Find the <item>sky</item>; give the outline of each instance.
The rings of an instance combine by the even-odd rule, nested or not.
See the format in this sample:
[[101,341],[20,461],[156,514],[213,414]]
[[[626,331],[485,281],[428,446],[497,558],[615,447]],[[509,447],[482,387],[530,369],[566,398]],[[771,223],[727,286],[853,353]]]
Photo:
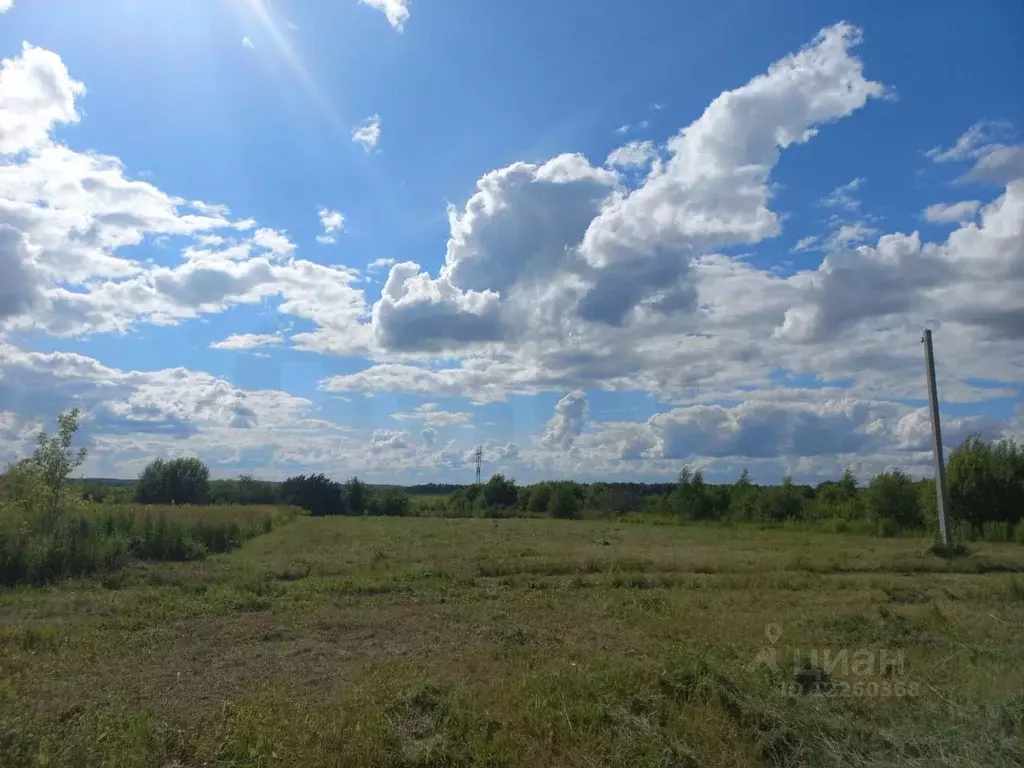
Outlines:
[[385,483],[472,482],[474,447],[483,447],[484,473],[501,472],[519,479],[666,480],[690,465],[716,481],[732,481],[745,467],[760,482],[833,479],[849,466],[860,479],[896,466],[918,477],[932,472],[922,329],[933,329],[946,448],[969,436],[1024,438],[1024,5],[1006,2],[716,2],[358,0],[0,0],[0,463],[22,457],[65,408],[81,409],[86,476],[135,477],[153,457],[199,456],[217,477],[250,473],[273,480],[308,471]]

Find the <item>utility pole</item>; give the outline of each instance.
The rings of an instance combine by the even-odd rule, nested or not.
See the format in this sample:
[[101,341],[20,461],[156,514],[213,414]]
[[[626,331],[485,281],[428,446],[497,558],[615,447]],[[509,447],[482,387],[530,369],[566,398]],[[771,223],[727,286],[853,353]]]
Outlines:
[[483,449],[482,451],[482,446],[478,446],[475,451],[476,479],[476,484],[480,485],[481,481],[482,459]]
[[943,547],[950,547],[950,535],[948,514],[948,499],[941,431],[931,329],[925,329],[922,341],[925,347],[926,372],[929,400],[929,408],[932,428],[935,465],[935,477],[937,496],[937,510],[941,543]]

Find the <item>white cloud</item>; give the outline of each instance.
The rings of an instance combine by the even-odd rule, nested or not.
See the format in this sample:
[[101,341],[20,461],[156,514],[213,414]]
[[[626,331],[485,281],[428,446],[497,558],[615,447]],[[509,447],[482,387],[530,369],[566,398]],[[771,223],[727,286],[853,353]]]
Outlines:
[[343,229],[345,219],[342,212],[321,207],[318,211],[318,215],[323,229],[323,234],[317,236],[316,240],[322,244],[332,244],[336,242],[336,234]]
[[320,208],[318,213],[322,226],[326,234],[333,234],[341,230],[344,224],[344,217],[342,213],[338,211],[325,208]]
[[241,41],[243,47],[250,49],[254,49],[255,45],[248,36],[244,36]]
[[578,390],[566,395],[559,400],[555,407],[555,413],[541,438],[541,444],[548,448],[556,448],[566,451],[571,449],[575,440],[582,433],[589,411],[588,401],[585,392]]
[[605,161],[605,165],[616,167],[643,167],[649,165],[657,156],[657,150],[655,144],[650,141],[633,141],[617,148],[610,153]]
[[296,246],[292,243],[284,232],[270,228],[262,228],[256,230],[251,240],[253,244],[260,248],[266,249],[276,256],[285,257],[291,254],[295,250]]
[[848,211],[855,211],[859,209],[861,204],[859,199],[854,194],[865,184],[865,179],[858,177],[849,182],[834,189],[821,201],[823,205],[827,207],[838,208]]
[[4,13],[10,10],[13,6],[13,0],[0,0],[0,13]]
[[850,253],[829,255],[814,275],[803,303],[787,310],[785,322],[778,331],[782,336],[807,341],[830,336],[864,320],[876,324],[879,318],[898,316],[920,327],[935,318],[973,328],[992,338],[1024,338],[1024,206],[1024,179],[1011,183],[1001,197],[980,210],[981,223],[967,222],[954,231],[944,244],[921,243],[919,233],[882,236],[876,246],[860,246]]
[[996,143],[1010,131],[1009,123],[998,121],[982,121],[973,125],[963,134],[958,138],[954,145],[947,149],[936,147],[926,152],[926,156],[938,163],[976,159],[982,157],[989,151],[989,147]]
[[453,412],[439,410],[435,403],[424,403],[408,413],[394,413],[390,416],[397,421],[422,421],[425,425],[436,428],[442,428],[465,424],[473,417],[471,412]]
[[839,225],[826,241],[824,247],[830,251],[846,249],[853,245],[861,243],[871,236],[877,233],[876,229],[861,222],[853,222]]
[[370,261],[367,267],[367,271],[375,271],[384,268],[388,268],[395,264],[395,258],[383,257]]
[[398,32],[402,32],[405,24],[409,17],[408,0],[359,0],[363,3],[384,13],[390,25]]
[[925,219],[933,223],[959,223],[974,219],[981,204],[978,200],[968,200],[950,204],[938,203],[927,207],[923,212]]
[[71,78],[60,57],[55,53],[23,43],[21,54],[15,58],[3,59],[0,63],[0,154],[11,154],[26,150],[34,150],[50,144],[50,132],[56,123],[78,123],[79,115],[76,106],[76,98],[85,94],[84,84]]
[[284,340],[281,331],[270,334],[234,334],[220,341],[209,344],[210,348],[228,350],[245,350],[268,346],[276,346],[282,344]]
[[972,126],[947,150],[936,146],[925,154],[936,163],[974,161],[973,167],[957,181],[963,182],[980,182],[1001,186],[1024,176],[1024,145],[1006,143],[1013,134],[1011,125],[1003,121],[982,121]]
[[793,252],[800,252],[814,249],[818,244],[821,239],[817,236],[811,235],[799,239],[792,249]]
[[365,120],[353,130],[351,137],[353,142],[361,144],[367,152],[376,147],[380,139],[381,133],[381,125],[380,116],[375,114]]

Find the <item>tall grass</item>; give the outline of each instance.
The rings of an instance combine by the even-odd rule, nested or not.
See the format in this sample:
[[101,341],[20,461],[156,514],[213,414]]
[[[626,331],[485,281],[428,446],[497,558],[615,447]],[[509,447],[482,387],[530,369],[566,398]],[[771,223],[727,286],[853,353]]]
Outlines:
[[13,509],[0,510],[0,586],[49,583],[62,579],[115,569],[133,559],[155,561],[182,561],[199,560],[212,553],[227,552],[293,518],[299,511],[292,508],[263,507],[230,515],[223,512],[201,516],[186,507],[179,515],[174,508],[123,507],[104,510],[86,507],[45,526]]

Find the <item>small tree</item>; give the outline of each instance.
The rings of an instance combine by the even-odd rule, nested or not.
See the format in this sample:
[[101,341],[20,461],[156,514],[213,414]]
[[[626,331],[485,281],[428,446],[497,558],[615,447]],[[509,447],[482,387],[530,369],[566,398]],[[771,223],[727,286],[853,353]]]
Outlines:
[[315,516],[334,515],[342,513],[341,486],[321,473],[309,476],[303,475],[290,477],[282,485],[280,491],[281,500],[285,503],[300,507],[308,511]]
[[549,512],[553,518],[574,519],[580,516],[582,504],[582,499],[577,495],[574,483],[566,482],[553,483],[549,500]]
[[354,477],[345,483],[342,489],[342,495],[343,505],[346,514],[359,515],[366,514],[370,495],[369,490],[365,483]]
[[538,514],[543,514],[548,511],[552,489],[550,483],[542,483],[532,486],[529,498],[528,508],[531,513]]
[[409,514],[410,504],[410,499],[407,493],[401,490],[385,490],[373,495],[371,499],[371,508],[373,513],[386,516],[405,516]]
[[891,521],[898,529],[920,528],[924,522],[920,493],[915,483],[898,468],[888,472],[884,472],[874,477],[865,490],[865,506],[871,516],[882,521]]
[[516,505],[517,499],[517,489],[514,480],[506,477],[500,473],[492,476],[483,487],[481,494],[483,506],[487,508],[500,507],[511,507]]
[[1016,523],[1024,510],[1024,450],[1012,440],[1002,440],[990,446],[976,435],[969,438],[951,453],[947,474],[952,512],[956,519],[965,521],[980,530],[986,522]]
[[38,515],[38,521],[45,529],[54,526],[68,500],[67,477],[83,463],[88,453],[84,446],[74,451],[72,444],[79,427],[80,411],[76,408],[61,414],[58,418],[58,431],[56,436],[50,437],[42,429],[38,435],[36,448],[32,456],[17,463],[8,469],[5,481],[6,493],[28,513]]
[[208,468],[198,458],[180,458],[172,460],[157,459],[149,463],[140,475],[135,487],[135,501],[142,503],[166,503],[203,504],[209,499],[210,492]]

